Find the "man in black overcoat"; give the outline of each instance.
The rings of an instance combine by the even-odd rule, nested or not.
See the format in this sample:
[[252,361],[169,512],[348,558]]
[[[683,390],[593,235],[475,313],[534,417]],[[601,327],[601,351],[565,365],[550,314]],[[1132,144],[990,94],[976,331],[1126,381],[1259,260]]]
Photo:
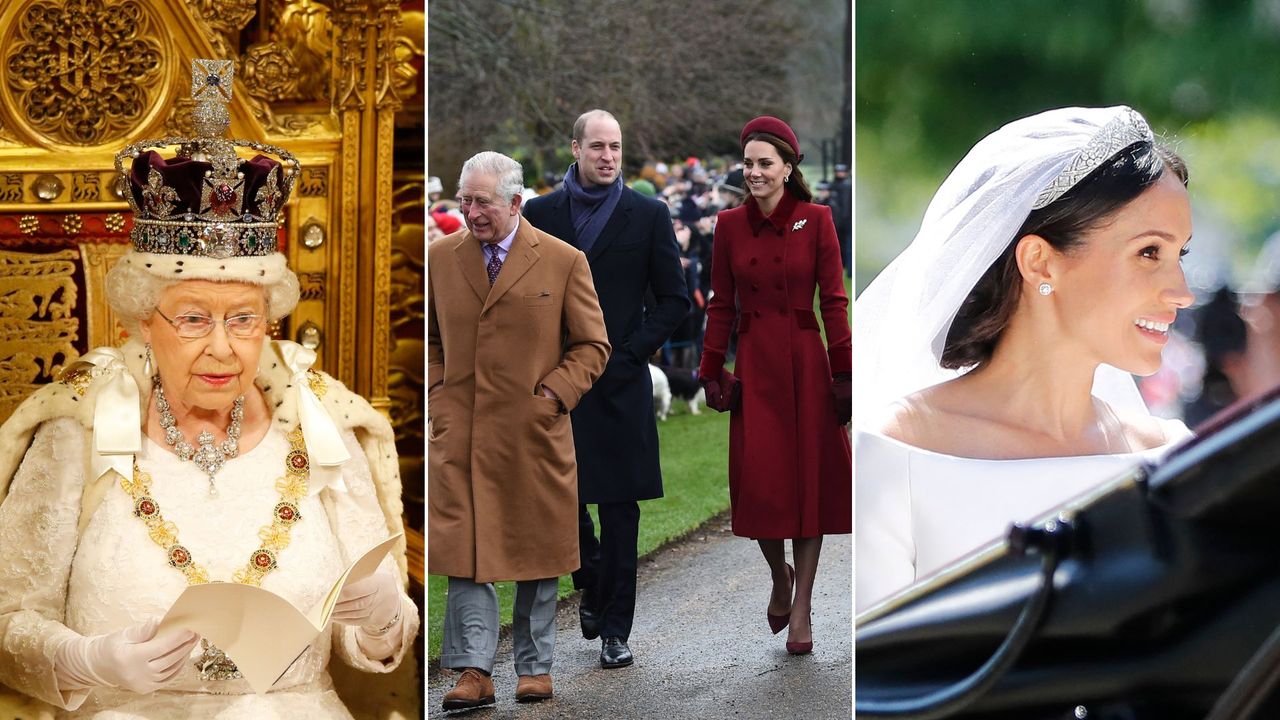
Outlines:
[[[580,615],[584,638],[602,637],[601,667],[623,667],[634,662],[628,643],[635,606],[639,501],[662,497],[663,492],[648,358],[659,349],[686,316],[690,306],[668,207],[625,186],[622,179],[622,137],[618,121],[607,111],[593,110],[581,115],[574,124],[571,149],[576,162],[569,167],[561,190],[527,201],[523,213],[533,226],[577,247],[586,254],[613,350],[603,374],[571,414],[578,465],[581,569],[573,574],[575,588],[583,590]],[[587,504],[597,504],[601,535],[597,538]],[[646,291],[652,296],[646,308]]]

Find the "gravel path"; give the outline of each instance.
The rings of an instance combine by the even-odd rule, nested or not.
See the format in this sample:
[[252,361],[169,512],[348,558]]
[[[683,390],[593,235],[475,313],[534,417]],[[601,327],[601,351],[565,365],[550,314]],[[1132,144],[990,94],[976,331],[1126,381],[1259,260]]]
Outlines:
[[555,700],[517,705],[509,639],[502,638],[494,671],[497,703],[489,708],[445,713],[440,708],[440,697],[453,686],[452,676],[437,669],[430,672],[428,711],[431,718],[599,719],[678,718],[850,718],[852,685],[851,538],[847,535],[826,538],[814,593],[814,654],[790,657],[784,650],[785,632],[771,636],[764,618],[768,595],[766,566],[755,542],[731,536],[726,518],[717,520],[684,541],[641,561],[636,616],[629,644],[637,658],[634,666],[606,671],[598,666],[599,641],[583,640],[578,626],[576,598],[560,603],[554,677]]

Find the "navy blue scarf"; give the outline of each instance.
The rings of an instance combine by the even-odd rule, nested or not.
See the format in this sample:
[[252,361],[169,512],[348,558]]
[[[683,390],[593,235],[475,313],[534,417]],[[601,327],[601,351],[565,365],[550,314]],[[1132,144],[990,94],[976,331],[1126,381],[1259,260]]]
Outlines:
[[572,163],[564,178],[564,186],[569,195],[571,218],[574,226],[578,248],[585,253],[588,252],[599,236],[617,205],[622,194],[623,184],[620,174],[611,185],[584,188],[579,184],[577,163]]

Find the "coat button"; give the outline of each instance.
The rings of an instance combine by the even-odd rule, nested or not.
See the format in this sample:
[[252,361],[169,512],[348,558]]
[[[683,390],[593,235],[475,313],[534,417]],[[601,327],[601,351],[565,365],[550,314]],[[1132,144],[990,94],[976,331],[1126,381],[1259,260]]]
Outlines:
[[753,282],[750,287],[752,291],[757,291],[760,289],[759,288],[758,284]]
[[775,264],[781,264],[783,260],[782,256],[776,256],[774,260]]
[[754,317],[759,318],[761,317],[761,312],[757,310],[753,312]]
[[753,266],[757,264],[757,258],[753,257],[751,258],[750,259],[749,264]]

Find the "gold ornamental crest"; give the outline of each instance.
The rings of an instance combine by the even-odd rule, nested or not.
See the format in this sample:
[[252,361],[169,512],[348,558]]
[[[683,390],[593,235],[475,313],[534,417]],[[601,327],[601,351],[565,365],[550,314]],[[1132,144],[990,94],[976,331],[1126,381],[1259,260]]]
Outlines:
[[13,115],[10,124],[41,145],[92,147],[116,144],[150,120],[170,82],[165,59],[172,55],[170,44],[149,0],[18,0],[0,12],[0,52],[4,66],[4,80],[0,85],[6,106]]

